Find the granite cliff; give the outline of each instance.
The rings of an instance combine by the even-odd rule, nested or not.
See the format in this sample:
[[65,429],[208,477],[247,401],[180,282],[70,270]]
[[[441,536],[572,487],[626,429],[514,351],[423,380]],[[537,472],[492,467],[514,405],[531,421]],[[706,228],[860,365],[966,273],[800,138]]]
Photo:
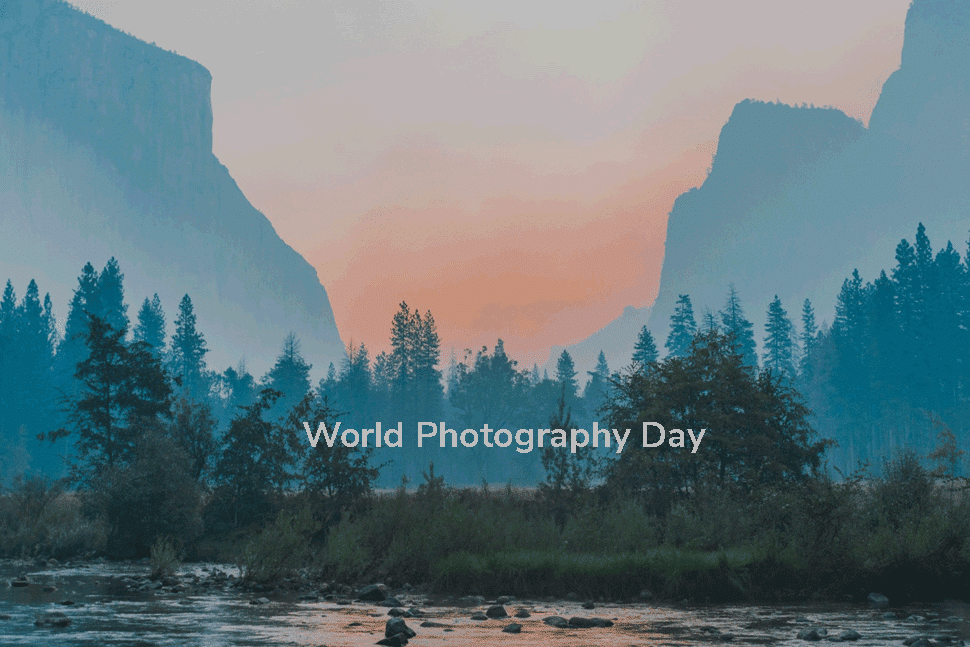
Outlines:
[[254,374],[269,368],[285,335],[292,330],[301,339],[305,356],[321,373],[343,350],[328,297],[313,268],[276,234],[269,220],[251,205],[212,151],[211,76],[202,65],[139,40],[57,0],[20,0],[0,3],[0,231],[0,258],[4,258],[2,278],[12,278],[21,292],[30,278],[36,278],[43,291],[50,291],[61,322],[81,266],[89,260],[98,268],[114,255],[125,274],[126,295],[133,314],[144,297],[158,291],[171,323],[180,297],[187,292],[194,300],[200,328],[209,340],[211,366],[221,369],[245,356]]
[[925,224],[935,247],[944,247],[948,239],[964,252],[967,238],[970,189],[966,183],[970,164],[970,5],[939,0],[916,0],[908,11],[901,66],[885,83],[867,129],[837,110],[744,101],[738,104],[722,130],[710,173],[703,185],[680,196],[670,212],[659,296],[652,309],[651,328],[661,346],[667,337],[669,319],[679,294],[690,294],[698,320],[706,307],[716,311],[723,306],[730,282],[735,284],[760,342],[767,305],[776,293],[795,320],[805,298],[812,298],[819,320],[832,320],[835,298],[843,280],[856,268],[870,281],[879,269],[892,266],[895,246],[903,236],[912,241],[919,220]]

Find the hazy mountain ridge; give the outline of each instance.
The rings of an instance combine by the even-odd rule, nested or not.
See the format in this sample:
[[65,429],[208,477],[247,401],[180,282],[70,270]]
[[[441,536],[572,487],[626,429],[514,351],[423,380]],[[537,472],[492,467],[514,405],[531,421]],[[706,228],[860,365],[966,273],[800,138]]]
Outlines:
[[902,237],[913,238],[917,221],[924,221],[937,249],[951,239],[962,252],[967,239],[966,211],[970,198],[964,182],[970,169],[970,29],[970,8],[936,0],[915,1],[908,12],[901,67],[886,82],[867,129],[837,110],[790,107],[747,100],[738,104],[721,132],[712,170],[702,186],[679,196],[670,214],[659,296],[652,310],[651,328],[662,346],[678,294],[690,294],[698,318],[705,308],[720,309],[730,283],[734,281],[760,342],[765,310],[776,293],[795,319],[805,298],[811,298],[821,319],[831,320],[835,298],[842,281],[855,267],[869,279],[881,268],[893,265],[890,251]]
[[302,341],[305,354],[320,373],[343,352],[329,300],[313,268],[278,236],[269,221],[250,204],[212,152],[211,76],[202,65],[122,33],[64,3],[51,0],[30,0],[0,5],[0,219],[7,234],[0,241],[6,272],[21,292],[30,278],[37,278],[42,291],[50,291],[61,322],[81,265],[89,260],[101,267],[111,255],[117,257],[126,276],[126,291],[132,316],[142,298],[158,291],[171,323],[180,296],[188,292],[196,303],[200,328],[210,341],[210,364],[221,369],[245,355],[257,373],[271,365],[284,335],[292,329]]

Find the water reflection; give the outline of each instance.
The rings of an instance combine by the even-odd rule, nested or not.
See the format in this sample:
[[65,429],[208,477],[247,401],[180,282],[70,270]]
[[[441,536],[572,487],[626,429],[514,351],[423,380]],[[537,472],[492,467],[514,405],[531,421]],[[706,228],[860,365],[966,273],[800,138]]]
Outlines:
[[[146,565],[89,565],[53,569],[21,568],[9,563],[0,569],[0,645],[100,645],[153,646],[198,645],[207,647],[272,645],[337,646],[371,645],[384,636],[387,608],[359,603],[341,605],[333,601],[299,601],[295,593],[263,604],[250,604],[257,597],[228,587],[190,587],[188,592],[142,591],[129,579],[146,574]],[[410,645],[527,645],[544,646],[550,643],[591,646],[724,644],[730,636],[731,642],[749,644],[806,645],[795,636],[801,630],[814,627],[828,632],[828,641],[850,628],[861,635],[858,645],[901,645],[905,639],[919,636],[956,641],[966,637],[966,605],[910,608],[893,611],[904,617],[883,617],[888,612],[849,605],[755,606],[678,606],[599,603],[590,611],[573,602],[514,601],[507,606],[510,614],[520,607],[530,611],[532,617],[472,620],[470,616],[479,609],[458,607],[453,600],[405,596],[405,606],[418,605],[425,615],[406,620],[417,633]],[[611,628],[558,629],[543,623],[543,618],[555,615],[609,618],[615,623]],[[50,611],[63,613],[72,620],[68,628],[34,627],[35,617]],[[31,583],[26,587],[11,587],[10,580],[24,572]],[[501,629],[513,622],[523,625],[520,634],[503,633]],[[202,565],[184,570],[190,575],[205,575]],[[233,568],[219,567],[232,574]]]

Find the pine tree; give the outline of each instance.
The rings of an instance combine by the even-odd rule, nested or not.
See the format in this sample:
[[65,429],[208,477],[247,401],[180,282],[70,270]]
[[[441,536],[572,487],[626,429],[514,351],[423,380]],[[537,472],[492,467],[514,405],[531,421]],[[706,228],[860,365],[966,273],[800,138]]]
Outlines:
[[147,343],[155,356],[161,358],[164,353],[166,332],[165,334],[166,321],[159,297],[156,292],[151,300],[145,299],[137,315],[137,324],[134,330],[133,340]]
[[577,396],[578,383],[576,379],[577,373],[574,362],[570,354],[564,349],[557,361],[556,376],[556,382],[563,390],[567,401],[567,405],[571,405],[575,400]]
[[75,376],[82,386],[79,395],[70,401],[66,410],[68,425],[42,437],[52,440],[75,436],[79,462],[74,465],[74,477],[83,482],[112,474],[112,470],[130,458],[141,429],[146,423],[169,413],[171,404],[171,387],[166,372],[144,343],[136,343],[129,346],[124,343],[127,328],[115,329],[97,316],[89,315],[86,341],[89,354],[77,367]]
[[588,371],[589,379],[584,389],[583,398],[585,402],[587,411],[594,412],[600,407],[608,396],[609,376],[609,369],[604,352],[601,350],[597,359],[597,365],[593,371]]
[[179,314],[175,321],[175,333],[171,339],[169,365],[172,376],[181,382],[179,389],[181,394],[191,400],[198,402],[206,401],[209,391],[209,377],[207,373],[204,357],[208,350],[203,336],[196,328],[196,318],[190,297],[186,293],[179,304]]
[[127,329],[129,325],[127,313],[128,306],[124,302],[123,275],[116,260],[112,257],[108,262],[98,278],[99,309],[91,312],[101,318],[113,328],[117,330],[123,328]]
[[794,356],[794,336],[793,325],[782,305],[779,298],[776,294],[769,307],[765,326],[766,336],[764,342],[765,353],[764,362],[764,368],[768,369],[778,375],[790,380],[795,377]]
[[801,321],[802,320],[801,346],[802,352],[800,366],[800,372],[807,382],[811,380],[811,366],[812,360],[818,341],[818,328],[816,324],[815,314],[810,300],[806,298],[803,304]]
[[668,352],[668,357],[683,357],[689,354],[692,341],[697,332],[697,328],[689,295],[681,294],[678,299],[675,311],[671,318],[671,327],[665,346]]
[[633,362],[643,368],[645,368],[657,361],[659,356],[657,348],[652,335],[647,326],[643,326],[638,336],[637,342],[634,347]]
[[370,362],[368,350],[364,344],[355,346],[351,340],[341,365],[341,369],[336,379],[336,402],[340,409],[347,412],[350,417],[346,419],[345,426],[359,426],[366,421],[373,423],[372,392],[373,388]]
[[310,383],[309,374],[312,367],[304,359],[301,352],[301,344],[292,331],[285,337],[280,354],[273,367],[261,381],[266,387],[277,391],[281,394],[275,402],[269,413],[273,419],[283,419],[295,405],[300,402],[310,389]]
[[73,293],[65,323],[64,335],[59,344],[55,361],[56,366],[55,371],[59,389],[69,397],[75,397],[82,386],[73,379],[77,365],[87,357],[88,352],[85,341],[88,330],[88,314],[98,315],[102,312],[98,281],[98,275],[89,261],[83,268],[78,280],[78,287]]
[[753,324],[745,318],[742,306],[735,287],[732,283],[729,287],[729,294],[725,305],[720,314],[724,332],[732,342],[734,351],[741,356],[745,365],[757,367],[757,361],[756,346],[753,333]]

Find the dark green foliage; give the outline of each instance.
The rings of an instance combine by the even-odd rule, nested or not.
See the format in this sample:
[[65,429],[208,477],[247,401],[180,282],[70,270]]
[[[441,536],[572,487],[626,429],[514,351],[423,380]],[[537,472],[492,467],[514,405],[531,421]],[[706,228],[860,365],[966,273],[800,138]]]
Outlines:
[[449,392],[449,403],[460,412],[463,428],[479,428],[486,423],[498,428],[519,423],[527,412],[528,403],[528,377],[517,369],[517,363],[506,355],[501,338],[496,344],[492,353],[485,347],[478,351],[472,362],[468,352],[464,360],[456,365],[452,379],[453,385]]
[[802,481],[817,472],[825,443],[817,440],[807,421],[808,411],[790,385],[769,373],[758,374],[735,352],[733,338],[714,332],[697,335],[687,356],[669,358],[648,375],[632,371],[616,382],[614,398],[606,405],[610,427],[633,429],[634,436],[642,430],[643,422],[655,421],[668,428],[707,430],[702,449],[696,453],[666,446],[646,450],[633,441],[608,471],[608,482],[622,490],[642,492],[660,511],[675,498],[687,496],[703,487],[729,488],[744,492],[763,486]]
[[[371,492],[371,488],[379,473],[379,467],[373,467],[370,463],[373,453],[372,448],[346,447],[338,439],[330,448],[322,433],[315,448],[301,442],[296,450],[305,455],[301,465],[300,482],[304,490],[313,494],[324,494],[331,516],[337,516],[340,512]],[[304,423],[308,424],[314,436],[321,422],[332,432],[335,428],[337,415],[327,400],[319,397],[311,390],[291,412],[286,423],[287,428],[305,432]]]
[[179,545],[192,544],[202,532],[200,488],[194,478],[192,461],[171,437],[166,435],[161,425],[148,425],[137,439],[125,465],[104,473],[101,478],[93,482],[92,497],[97,503],[97,509],[105,511],[109,531],[106,547],[109,556],[116,558],[136,558],[149,556],[151,546],[160,538],[176,538]]
[[[539,494],[549,507],[558,527],[562,527],[572,511],[588,493],[591,482],[597,473],[598,465],[597,457],[590,448],[578,449],[576,455],[564,448],[556,448],[548,445],[538,450],[545,475],[545,480],[539,483]],[[567,405],[567,394],[563,384],[556,410],[549,420],[549,430],[564,430],[568,435],[574,426],[571,411]]]
[[67,425],[48,435],[51,440],[73,436],[78,457],[74,465],[74,477],[82,482],[98,478],[118,467],[130,458],[140,432],[139,425],[169,413],[171,402],[171,389],[167,374],[145,343],[124,344],[126,329],[115,330],[99,317],[89,314],[86,339],[88,351],[87,357],[77,365],[75,376],[81,387],[77,396],[67,401],[65,408]]
[[140,341],[145,342],[149,346],[156,357],[160,358],[164,355],[166,332],[165,333],[166,321],[159,297],[156,293],[151,300],[145,299],[138,313],[136,326],[133,333],[133,338],[136,342]]
[[799,383],[810,398],[820,430],[839,444],[832,454],[836,466],[849,470],[861,461],[877,463],[899,448],[910,448],[925,456],[933,448],[937,434],[935,419],[950,427],[959,445],[967,437],[970,412],[967,387],[970,379],[970,273],[950,243],[934,257],[924,228],[919,225],[915,247],[903,239],[896,248],[896,265],[889,274],[882,272],[872,283],[865,283],[857,271],[845,281],[837,300],[835,320],[830,331],[817,334],[803,361],[803,373]]
[[665,346],[668,352],[668,357],[683,357],[689,353],[692,341],[697,331],[696,322],[694,318],[693,307],[689,296],[682,294],[678,299],[675,311],[671,318],[671,327]]
[[746,365],[754,367],[758,366],[753,330],[753,324],[745,318],[740,299],[733,284],[729,285],[729,294],[724,307],[720,312],[722,331],[729,339],[736,353],[741,356],[743,361]]
[[179,304],[179,314],[175,321],[175,333],[171,339],[169,360],[169,369],[173,377],[179,383],[179,392],[195,402],[204,402],[209,397],[210,377],[206,368],[205,355],[208,351],[204,336],[196,329],[196,318],[191,298],[186,293]]
[[658,360],[659,356],[657,348],[651,332],[646,326],[642,326],[634,350],[632,361],[638,364],[642,367],[647,367]]
[[286,336],[280,353],[273,367],[262,380],[262,385],[281,394],[267,415],[277,420],[282,420],[304,397],[310,390],[310,383],[309,374],[311,367],[302,357],[300,341],[291,333]]
[[763,367],[789,380],[794,379],[796,375],[795,364],[794,327],[782,305],[780,300],[776,294],[774,299],[770,304],[765,325],[766,337],[764,341],[765,354]]
[[576,379],[577,374],[573,360],[568,351],[563,350],[557,361],[556,374],[555,380],[563,390],[567,403],[571,405],[574,403],[577,395],[578,383]]
[[214,480],[221,490],[220,496],[228,505],[226,521],[234,528],[245,526],[263,519],[272,506],[273,497],[280,494],[284,486],[292,480],[295,461],[296,429],[282,429],[278,423],[267,417],[267,413],[279,398],[281,393],[268,389],[263,389],[255,402],[241,411],[231,422],[213,474]]
[[127,315],[128,306],[124,302],[123,275],[116,260],[112,257],[108,262],[98,278],[98,300],[99,306],[97,311],[88,311],[103,319],[109,325],[116,330],[123,329],[127,330],[129,326],[129,319]]
[[215,437],[216,421],[212,415],[209,405],[205,403],[196,403],[180,397],[175,403],[170,430],[170,436],[189,459],[191,476],[198,483],[203,483],[211,470],[217,449],[217,442]]
[[583,396],[584,407],[587,412],[595,412],[600,408],[607,398],[609,394],[609,368],[603,351],[600,351],[595,369],[588,372],[589,379],[584,389]]

